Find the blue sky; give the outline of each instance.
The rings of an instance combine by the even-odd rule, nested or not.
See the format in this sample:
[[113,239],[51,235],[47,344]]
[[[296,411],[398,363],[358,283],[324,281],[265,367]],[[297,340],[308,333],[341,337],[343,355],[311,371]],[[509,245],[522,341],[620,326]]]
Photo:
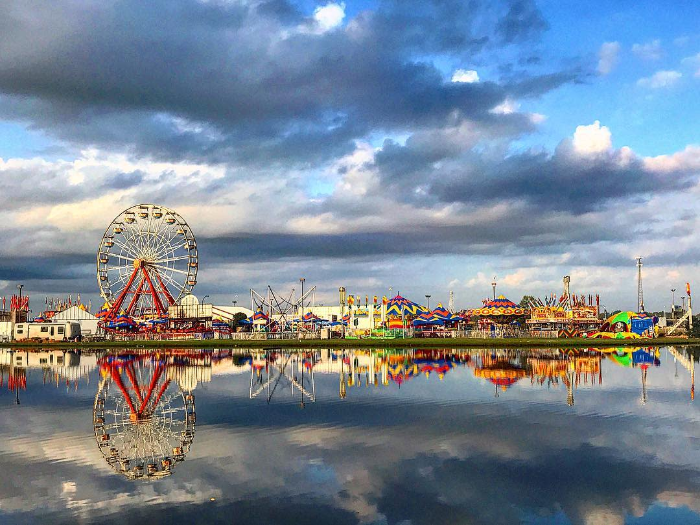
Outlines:
[[389,286],[417,298],[429,293],[442,302],[454,290],[458,306],[472,306],[488,295],[493,275],[498,275],[503,292],[512,298],[560,291],[562,277],[570,274],[577,293],[600,293],[611,308],[635,307],[634,256],[644,255],[648,306],[657,310],[669,303],[670,288],[698,278],[700,142],[697,125],[700,115],[700,6],[695,2],[566,2],[523,0],[465,3],[458,0],[346,2],[255,0],[139,4],[126,0],[101,4],[31,5],[12,0],[0,7],[0,246],[0,295],[9,295],[18,280],[37,296],[80,294],[98,301],[93,258],[103,230],[120,211],[139,202],[156,202],[177,210],[189,221],[201,245],[198,293],[222,302],[269,284],[288,289],[304,274],[327,303],[341,284],[359,295],[387,294]]

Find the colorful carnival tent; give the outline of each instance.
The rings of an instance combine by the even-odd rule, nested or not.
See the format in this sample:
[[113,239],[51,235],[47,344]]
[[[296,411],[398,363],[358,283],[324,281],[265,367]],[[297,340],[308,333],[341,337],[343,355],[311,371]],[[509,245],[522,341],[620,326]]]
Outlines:
[[449,310],[445,309],[440,302],[437,307],[432,311],[432,316],[440,320],[445,324],[451,324],[463,321],[463,317],[459,315],[451,313]]
[[253,315],[251,319],[253,325],[267,325],[269,321],[269,316],[264,313],[262,309],[258,309]]
[[432,313],[430,312],[426,312],[422,314],[413,319],[412,324],[415,327],[436,326],[440,326],[444,324],[443,320],[442,320]]
[[387,317],[415,317],[422,313],[429,311],[425,307],[409,300],[399,295],[398,295],[388,301],[386,307],[386,313]]
[[519,317],[525,315],[525,309],[501,295],[493,300],[485,300],[483,306],[480,308],[469,310],[468,314],[482,317],[496,324],[502,325],[509,324]]
[[443,303],[438,303],[437,307],[432,311],[433,314],[443,316],[447,316],[451,315],[451,312],[445,308],[442,304]]
[[317,316],[311,312],[308,312],[302,316],[301,321],[301,322],[306,323],[323,323],[327,322],[327,321]]

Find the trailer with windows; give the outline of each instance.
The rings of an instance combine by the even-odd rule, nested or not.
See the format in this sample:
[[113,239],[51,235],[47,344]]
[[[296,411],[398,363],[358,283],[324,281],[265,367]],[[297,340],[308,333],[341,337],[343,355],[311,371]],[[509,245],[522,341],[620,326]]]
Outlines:
[[38,323],[34,322],[22,323],[16,323],[14,333],[14,340],[19,341],[31,339],[38,339],[54,341],[81,341],[81,330],[80,323],[71,321],[66,322],[44,322]]

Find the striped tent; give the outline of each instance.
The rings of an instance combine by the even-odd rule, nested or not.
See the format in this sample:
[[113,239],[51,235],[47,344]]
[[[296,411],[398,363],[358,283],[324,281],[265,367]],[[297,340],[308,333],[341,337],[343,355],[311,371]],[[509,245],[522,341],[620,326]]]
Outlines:
[[444,321],[439,317],[432,312],[426,312],[419,315],[413,319],[412,324],[414,327],[427,326],[443,325]]
[[265,314],[261,308],[256,311],[252,317],[252,323],[258,325],[264,325],[268,324],[269,321],[269,317]]
[[415,317],[422,313],[429,312],[426,308],[399,295],[398,295],[387,302],[386,310],[386,314],[389,318],[393,317],[397,318],[404,317]]
[[305,323],[320,323],[325,321],[311,312],[308,312],[302,316],[301,321]]
[[450,324],[460,322],[464,319],[459,315],[453,314],[449,310],[445,309],[440,302],[437,307],[432,311],[431,315],[446,324]]

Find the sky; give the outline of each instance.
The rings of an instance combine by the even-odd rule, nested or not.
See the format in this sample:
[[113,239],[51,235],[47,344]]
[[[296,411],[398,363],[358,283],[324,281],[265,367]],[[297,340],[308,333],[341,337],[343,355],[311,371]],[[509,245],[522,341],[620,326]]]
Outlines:
[[358,295],[401,295],[446,303],[452,290],[457,308],[479,306],[496,275],[499,292],[516,301],[526,294],[540,296],[561,291],[563,275],[570,275],[574,293],[598,293],[608,310],[636,308],[636,256],[644,256],[645,305],[652,311],[670,307],[672,287],[678,304],[685,281],[700,282],[700,136],[700,3],[632,2],[398,0],[327,2],[279,0],[79,1],[57,4],[8,0],[0,7],[0,295],[10,296],[20,282],[38,309],[46,296],[77,296],[99,303],[94,257],[104,230],[121,211],[138,203],[156,203],[179,211],[197,236],[200,266],[195,294],[220,304],[247,302],[250,288],[298,289],[301,276],[317,288],[316,302],[336,302],[339,285]]

